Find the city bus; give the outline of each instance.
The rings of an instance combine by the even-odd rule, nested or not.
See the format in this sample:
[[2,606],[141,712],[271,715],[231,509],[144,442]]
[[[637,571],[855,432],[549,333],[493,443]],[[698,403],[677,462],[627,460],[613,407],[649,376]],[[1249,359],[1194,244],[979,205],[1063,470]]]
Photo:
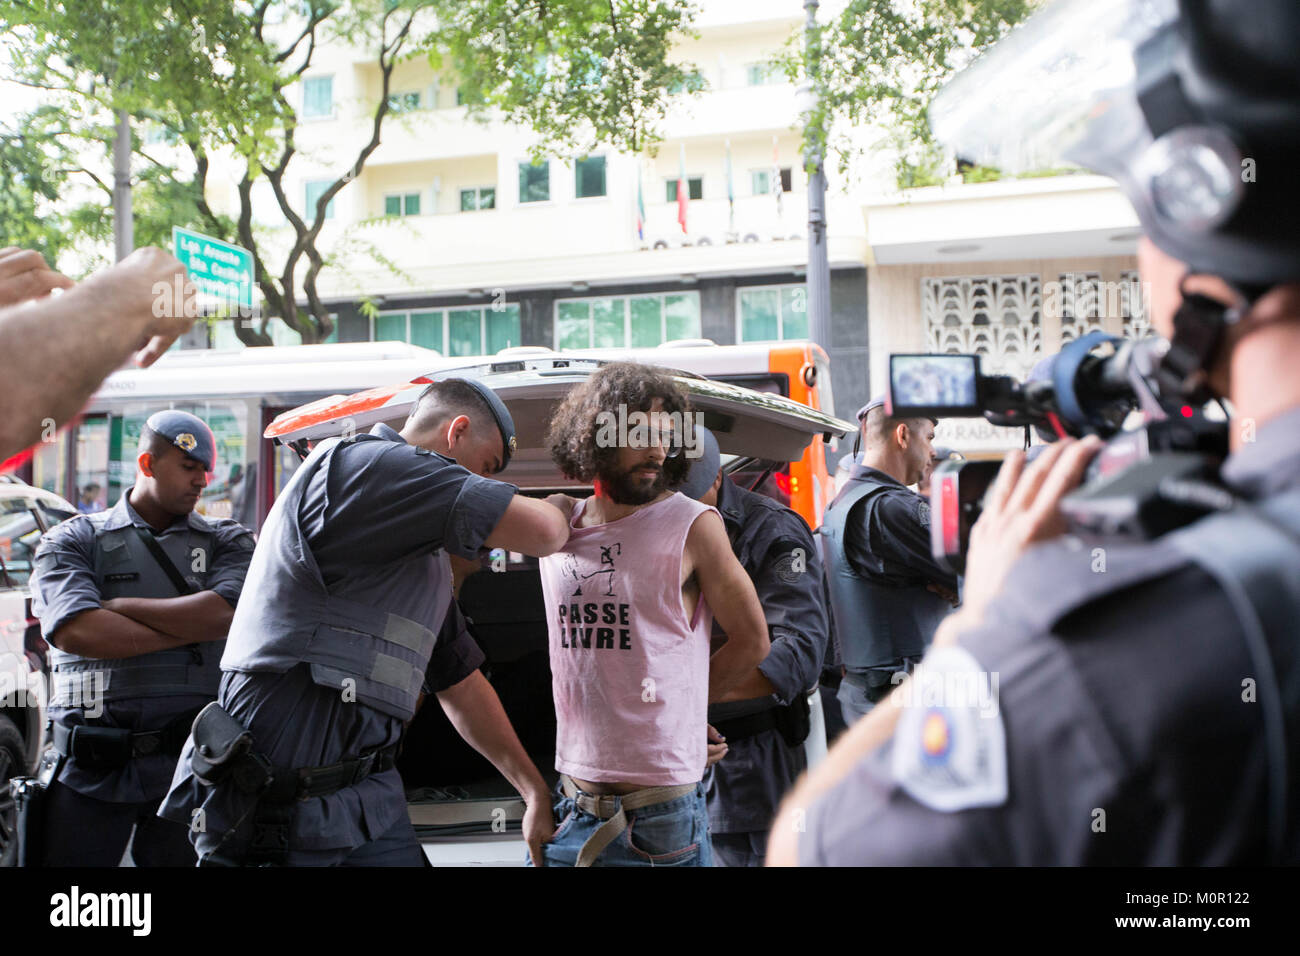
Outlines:
[[[404,384],[450,368],[500,364],[543,356],[639,361],[781,396],[834,415],[828,358],[821,348],[807,341],[719,346],[707,340],[685,340],[642,349],[594,349],[557,352],[545,347],[513,347],[490,356],[451,356],[398,341],[214,350],[176,350],[148,369],[123,369],[108,377],[77,420],[37,448],[18,475],[34,485],[94,509],[112,506],[134,480],[136,447],[143,422],[157,410],[171,408],[192,412],[210,424],[218,445],[217,464],[197,510],[213,517],[231,517],[256,530],[300,461],[296,452],[263,436],[277,416],[314,401],[379,386]],[[815,441],[796,462],[747,462],[734,477],[786,503],[816,529],[833,494],[825,442]]]

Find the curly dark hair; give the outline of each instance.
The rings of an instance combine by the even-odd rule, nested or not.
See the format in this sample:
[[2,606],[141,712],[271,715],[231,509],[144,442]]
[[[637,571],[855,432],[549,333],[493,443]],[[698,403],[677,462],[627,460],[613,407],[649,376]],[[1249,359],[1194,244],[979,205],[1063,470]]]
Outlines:
[[[602,447],[596,442],[600,427],[598,413],[604,411],[616,414],[620,405],[625,406],[629,415],[634,411],[649,412],[656,397],[662,401],[662,412],[678,412],[683,420],[690,412],[689,398],[669,375],[651,366],[629,362],[617,362],[600,368],[583,383],[574,387],[555,409],[549,426],[548,441],[552,458],[568,478],[586,482],[611,469],[619,453],[616,446]],[[664,461],[663,472],[668,488],[676,488],[685,478],[691,462],[684,454]]]

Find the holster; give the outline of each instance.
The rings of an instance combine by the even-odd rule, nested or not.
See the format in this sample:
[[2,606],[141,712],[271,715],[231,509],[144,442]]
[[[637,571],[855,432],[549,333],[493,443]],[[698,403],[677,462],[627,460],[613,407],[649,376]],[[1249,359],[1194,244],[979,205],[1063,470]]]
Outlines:
[[807,694],[801,692],[796,695],[789,705],[776,708],[774,715],[776,728],[788,746],[794,748],[802,745],[811,732],[811,711]]
[[238,858],[222,854],[220,846],[201,857],[200,866],[282,866],[289,850],[289,837],[295,804],[299,801],[330,794],[346,787],[355,786],[372,774],[386,771],[394,767],[397,743],[328,766],[295,768],[275,768],[264,754],[258,752],[251,732],[214,702],[206,706],[194,721],[191,733],[194,743],[190,767],[195,779],[209,787],[229,782],[246,794],[256,798],[252,812],[252,831],[249,846]]
[[82,724],[71,727],[66,737],[61,734],[56,735],[56,745],[75,761],[77,765],[90,770],[113,770],[123,768],[132,759],[132,732],[128,729]]
[[191,758],[191,771],[200,782],[208,786],[216,786],[230,779],[244,793],[261,793],[271,784],[272,769],[267,759],[254,751],[252,734],[215,701],[205,706],[195,719],[191,731],[193,750]]
[[44,754],[36,775],[13,778],[9,783],[10,792],[16,807],[17,865],[21,867],[41,867],[44,856],[44,837],[49,787],[61,768],[64,758],[53,749]]

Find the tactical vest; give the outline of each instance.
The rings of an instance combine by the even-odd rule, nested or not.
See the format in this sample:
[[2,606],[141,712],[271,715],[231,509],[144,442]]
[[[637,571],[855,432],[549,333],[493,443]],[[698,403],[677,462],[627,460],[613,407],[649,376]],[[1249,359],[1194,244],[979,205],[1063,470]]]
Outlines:
[[361,604],[329,593],[300,523],[300,508],[310,480],[319,469],[327,470],[327,488],[335,486],[328,473],[339,465],[335,450],[349,443],[390,440],[365,434],[342,440],[323,440],[297,471],[275,503],[263,527],[230,629],[221,670],[282,673],[302,662],[309,663],[314,683],[340,690],[344,696],[404,721],[412,719],[438,633],[420,622],[441,623],[452,601],[450,565],[444,552],[395,560],[382,574],[381,599]]
[[[52,672],[51,706],[92,710],[97,701],[109,702],[126,699],[198,694],[216,699],[224,641],[212,641],[120,659],[91,659],[50,646],[49,653]],[[101,598],[131,597],[164,599],[182,596],[141,538],[133,525],[103,531],[112,510],[86,516],[95,527],[93,573]],[[184,533],[173,532],[156,539],[165,554],[196,591],[203,589],[213,555],[214,533],[188,526]],[[199,548],[206,557],[203,571],[194,571],[194,554]]]
[[899,588],[877,583],[859,574],[845,555],[845,534],[849,517],[857,504],[863,512],[860,525],[867,526],[886,492],[899,486],[877,480],[861,466],[855,466],[843,488],[825,511],[824,523],[818,532],[828,588],[832,629],[845,667],[852,671],[893,664],[902,658],[922,656],[940,622],[951,610],[950,602],[921,586]]

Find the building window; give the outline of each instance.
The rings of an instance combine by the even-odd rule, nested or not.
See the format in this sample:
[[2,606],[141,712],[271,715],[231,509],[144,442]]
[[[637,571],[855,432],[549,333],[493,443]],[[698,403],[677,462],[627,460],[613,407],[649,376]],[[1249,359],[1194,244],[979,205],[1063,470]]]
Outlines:
[[385,216],[408,216],[421,215],[421,195],[418,191],[399,194],[385,195]]
[[772,63],[753,63],[746,66],[746,85],[751,86],[759,86],[783,82],[782,72]]
[[381,313],[373,318],[371,336],[372,341],[404,341],[414,345],[437,350],[448,356],[473,356],[496,353],[502,349],[520,345],[520,306],[516,303],[498,305]]
[[697,92],[706,88],[706,81],[702,73],[697,70],[692,70],[680,79],[673,81],[668,88],[669,95],[674,95],[686,92]]
[[698,292],[559,300],[556,304],[555,341],[557,349],[652,347],[666,341],[700,337],[700,301]]
[[577,160],[574,165],[575,171],[575,197],[579,199],[585,198],[604,197],[606,193],[606,159],[603,155]]
[[465,95],[460,87],[456,87],[455,102],[457,107],[465,105],[466,101]]
[[[693,200],[702,200],[702,177],[691,177],[687,179],[688,189],[688,199]],[[666,181],[666,202],[672,203],[677,201],[678,180],[674,178]]]
[[388,95],[388,106],[391,113],[404,113],[419,110],[421,106],[421,93],[417,91],[406,91]]
[[801,283],[779,286],[740,288],[737,297],[740,342],[760,342],[808,338],[808,323],[805,285]]
[[792,192],[792,167],[766,167],[759,169],[751,170],[751,187],[752,195],[769,195],[773,193],[773,183],[779,181],[781,192]]
[[303,117],[307,119],[333,117],[334,107],[332,97],[332,75],[327,76],[311,77],[303,81]]
[[460,189],[460,211],[470,211],[495,209],[495,187],[491,186]]
[[[333,184],[334,180],[318,180],[305,182],[305,208],[306,216],[310,219],[314,219],[316,215],[317,203],[324,192]],[[328,220],[334,218],[334,202],[332,198],[326,206],[324,218]]]
[[519,203],[543,202],[550,200],[549,189],[549,164],[546,160],[538,164],[519,162]]
[[[240,349],[245,347],[238,337],[233,321],[223,320],[212,323],[211,330],[211,346],[214,350],[223,349]],[[302,337],[299,333],[288,326],[282,319],[274,318],[268,322],[267,330],[271,337],[273,346],[296,346],[302,344]],[[332,312],[333,330],[329,336],[322,340],[323,343],[334,343],[338,341],[338,316]],[[305,321],[316,321],[309,315],[304,315]]]

